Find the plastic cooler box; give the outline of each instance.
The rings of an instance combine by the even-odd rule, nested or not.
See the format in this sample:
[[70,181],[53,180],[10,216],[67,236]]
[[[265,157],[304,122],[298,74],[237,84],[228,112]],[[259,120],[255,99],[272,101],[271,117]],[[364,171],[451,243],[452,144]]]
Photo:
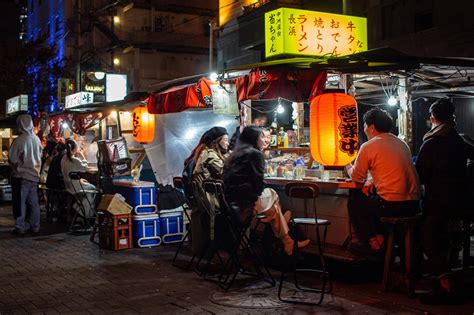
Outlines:
[[149,247],[158,246],[162,243],[162,239],[160,236],[160,217],[156,214],[152,214],[150,215],[137,215],[133,217],[133,229],[134,243],[139,247]]
[[162,240],[164,244],[179,242],[181,241],[185,234],[183,219],[183,212],[174,210],[164,210],[160,212],[161,234]]
[[113,183],[115,192],[121,194],[125,199],[127,203],[133,207],[133,211],[138,215],[145,214],[153,214],[157,212],[156,199],[156,193],[155,186],[153,182],[147,182],[141,181],[137,182],[129,181],[114,181]]

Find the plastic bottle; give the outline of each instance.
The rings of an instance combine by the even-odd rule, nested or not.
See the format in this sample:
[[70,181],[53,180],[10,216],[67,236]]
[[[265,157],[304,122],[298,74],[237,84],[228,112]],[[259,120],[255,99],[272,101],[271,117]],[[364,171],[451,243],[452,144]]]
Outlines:
[[286,134],[283,127],[281,127],[279,132],[278,135],[278,147],[281,148],[285,147],[285,134]]

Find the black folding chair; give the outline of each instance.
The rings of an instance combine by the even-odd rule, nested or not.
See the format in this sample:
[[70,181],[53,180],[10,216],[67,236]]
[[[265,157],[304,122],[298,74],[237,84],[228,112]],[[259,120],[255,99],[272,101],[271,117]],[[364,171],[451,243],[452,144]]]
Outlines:
[[[273,286],[275,285],[274,279],[268,269],[263,262],[253,251],[250,245],[250,241],[245,232],[250,225],[251,216],[246,223],[240,223],[240,209],[235,204],[229,205],[225,199],[222,181],[214,180],[204,180],[203,185],[204,191],[218,200],[220,215],[222,219],[215,223],[224,225],[216,228],[226,232],[226,236],[231,236],[229,239],[231,243],[222,248],[218,245],[217,251],[221,250],[226,251],[229,257],[223,266],[222,271],[219,277],[218,282],[221,288],[228,290],[233,284],[239,272],[248,275],[256,277],[267,282]],[[246,272],[239,256],[239,248],[243,251],[250,260],[257,274]],[[265,275],[261,268],[261,267],[265,269]]]
[[[191,218],[188,212],[191,209],[196,206],[196,201],[194,197],[187,195],[184,189],[183,177],[174,177],[173,180],[174,187],[182,192],[185,198],[186,203],[183,206],[183,211],[189,223],[189,225],[184,236],[179,244],[174,256],[172,263],[173,266],[181,268],[183,267],[177,264],[176,263],[177,258],[182,248],[184,242],[189,239],[191,231],[192,225]],[[195,259],[196,255],[193,255],[189,263],[184,267],[187,271],[192,265]]]
[[[290,203],[293,210],[293,199],[298,199],[303,200],[305,217],[296,217],[291,220],[291,230],[294,241],[293,254],[290,256],[291,270],[294,276],[294,284],[295,288],[301,291],[315,293],[319,293],[319,300],[316,302],[309,302],[306,300],[294,298],[282,297],[282,290],[285,274],[289,272],[285,266],[282,270],[278,292],[278,298],[282,301],[295,304],[314,305],[318,305],[322,303],[325,294],[332,292],[332,282],[329,273],[326,268],[326,264],[324,256],[324,245],[326,240],[327,228],[330,224],[329,220],[318,219],[316,204],[316,199],[320,193],[319,186],[312,183],[290,183],[285,186],[286,195],[290,198]],[[297,225],[314,226],[316,234],[316,243],[320,260],[321,269],[299,269],[298,266],[299,249],[297,243],[298,236],[297,233]],[[302,287],[298,281],[298,273],[312,273],[320,276],[322,283],[320,288],[308,287]],[[308,204],[311,200],[314,213],[314,217],[308,217]],[[321,236],[321,228],[324,229]],[[329,282],[329,288],[326,287]]]
[[[91,237],[93,242],[93,235],[95,234],[95,230],[96,222],[92,227],[90,223],[92,219],[96,220],[97,216],[96,214],[95,199],[96,195],[100,192],[94,189],[84,189],[83,184],[82,186],[81,178],[78,172],[70,172],[69,177],[71,181],[76,181],[79,183],[80,189],[77,189],[75,185],[72,185],[74,190],[74,194],[72,196],[72,201],[69,208],[75,211],[70,227],[70,232],[73,232],[76,221],[82,217],[84,233],[88,230],[93,229]],[[90,209],[93,209],[93,216],[88,216],[86,208],[83,203],[85,200]],[[87,198],[87,194],[94,194],[94,201],[92,202]]]

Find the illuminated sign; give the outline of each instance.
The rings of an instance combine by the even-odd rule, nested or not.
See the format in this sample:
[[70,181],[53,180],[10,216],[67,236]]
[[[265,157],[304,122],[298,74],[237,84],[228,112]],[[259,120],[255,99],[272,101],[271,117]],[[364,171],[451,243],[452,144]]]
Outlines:
[[66,96],[65,101],[65,105],[66,109],[88,104],[93,103],[94,99],[94,94],[90,92],[79,92]]
[[[94,94],[94,102],[106,102],[106,82],[104,72],[89,71],[85,71],[81,73],[81,83],[80,90],[82,91],[89,92]],[[99,73],[101,75],[96,75]]]
[[109,102],[123,100],[127,94],[127,75],[121,74],[106,74],[106,101]]
[[313,11],[285,8],[282,8],[265,13],[265,58],[283,55],[316,56],[339,56],[348,55],[367,50],[367,22],[366,18]]
[[6,100],[6,114],[11,114],[20,111],[27,111],[28,107],[28,95],[20,95]]

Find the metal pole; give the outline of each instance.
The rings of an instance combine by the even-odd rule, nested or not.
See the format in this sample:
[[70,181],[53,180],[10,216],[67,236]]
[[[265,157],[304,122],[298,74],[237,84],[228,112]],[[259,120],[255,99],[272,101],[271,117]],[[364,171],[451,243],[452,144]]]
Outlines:
[[347,13],[347,0],[342,0],[342,4],[343,8],[342,9],[343,11],[343,15],[346,15]]
[[76,74],[75,72],[76,81],[75,88],[76,92],[79,92],[81,88],[80,86],[81,84],[81,46],[81,0],[76,0],[75,7],[76,5],[75,15],[76,13],[76,36],[75,41],[76,63]]
[[213,22],[211,19],[209,22],[210,31],[209,42],[209,73],[212,73],[213,67]]

